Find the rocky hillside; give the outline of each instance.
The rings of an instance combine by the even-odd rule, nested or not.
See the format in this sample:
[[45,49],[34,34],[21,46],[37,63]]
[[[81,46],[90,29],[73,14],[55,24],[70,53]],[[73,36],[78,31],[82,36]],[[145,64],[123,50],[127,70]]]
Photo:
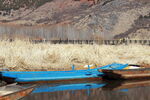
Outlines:
[[[94,39],[113,39],[113,38],[117,39],[121,38],[142,39],[150,39],[150,0],[0,0],[0,30],[1,30],[0,34],[9,33],[13,32],[18,34],[23,29],[18,29],[18,26],[26,27],[28,29],[27,35],[32,33],[32,37],[38,34],[38,36],[43,38],[48,37],[47,34],[49,34],[49,37],[57,38],[61,38],[65,36],[66,38],[73,39],[80,39],[79,37],[83,37],[81,39]],[[34,28],[38,26],[38,31]],[[17,24],[17,28],[11,28],[16,27]],[[23,31],[22,34],[26,32]]]

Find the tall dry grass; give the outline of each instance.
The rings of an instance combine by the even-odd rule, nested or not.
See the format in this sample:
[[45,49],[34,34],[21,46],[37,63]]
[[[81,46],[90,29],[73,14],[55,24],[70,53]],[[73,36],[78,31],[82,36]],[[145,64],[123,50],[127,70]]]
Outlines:
[[110,64],[114,62],[122,63],[139,64],[143,63],[148,64],[150,64],[150,51],[149,53],[150,48],[149,46],[135,45],[127,45],[129,46],[123,45],[116,46],[96,45],[80,45],[78,44],[74,45],[70,44],[66,45],[62,44],[55,44],[45,43],[37,44],[33,44],[29,42],[25,42],[17,40],[17,41],[12,42],[2,41],[0,43],[0,63],[1,67],[9,68],[14,70],[43,69],[51,70],[52,69],[61,69],[65,68],[66,69],[71,68],[72,63],[73,64],[81,69],[84,65],[89,64],[96,64],[101,66],[103,65]]

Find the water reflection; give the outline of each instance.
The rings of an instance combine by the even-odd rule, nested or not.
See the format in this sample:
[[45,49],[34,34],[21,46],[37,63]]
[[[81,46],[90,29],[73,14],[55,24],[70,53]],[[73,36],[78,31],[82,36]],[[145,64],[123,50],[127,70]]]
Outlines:
[[150,94],[149,96],[150,88],[150,81],[148,80],[145,80],[141,81],[103,81],[85,82],[80,82],[57,84],[42,84],[37,87],[31,94],[22,99],[23,100],[150,100]]
[[112,81],[104,81],[109,84],[107,84],[107,85],[103,87],[103,90],[116,90],[127,89],[139,87],[146,87],[150,86],[150,80],[128,80],[114,81],[110,80]]
[[100,88],[106,85],[105,83],[97,82],[86,82],[84,83],[76,83],[62,84],[54,84],[56,85],[47,84],[41,85],[36,88],[35,89],[32,93],[34,94],[35,93],[52,92],[60,91],[64,91],[69,90],[67,91],[72,90],[87,90],[88,95],[90,91],[90,89],[99,88]]

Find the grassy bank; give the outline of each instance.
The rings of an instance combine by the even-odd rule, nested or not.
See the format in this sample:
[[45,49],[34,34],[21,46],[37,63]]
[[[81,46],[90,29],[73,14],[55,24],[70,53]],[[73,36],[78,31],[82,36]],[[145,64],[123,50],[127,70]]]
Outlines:
[[105,65],[108,64],[115,62],[121,63],[140,64],[150,64],[150,51],[149,53],[150,48],[149,46],[135,45],[130,45],[126,46],[122,45],[118,46],[94,45],[74,45],[68,44],[70,45],[58,44],[56,45],[47,43],[37,44],[33,44],[28,42],[18,41],[13,42],[1,41],[0,44],[0,66],[3,67],[12,68],[10,69],[14,70],[43,69],[49,70],[56,69],[67,69],[71,68],[71,64],[73,64],[79,68],[82,68],[82,66],[89,64]]

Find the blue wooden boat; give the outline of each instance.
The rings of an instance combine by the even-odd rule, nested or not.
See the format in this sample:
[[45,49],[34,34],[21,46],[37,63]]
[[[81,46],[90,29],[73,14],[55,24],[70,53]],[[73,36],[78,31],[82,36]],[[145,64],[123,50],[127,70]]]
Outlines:
[[100,69],[113,69],[111,70],[118,69],[123,69],[127,67],[129,65],[127,64],[122,64],[115,63],[108,65],[100,67],[99,67],[92,69],[89,68],[85,70],[75,70],[75,68],[73,65],[72,70],[68,71],[19,71],[21,72],[15,71],[2,71],[1,70],[0,75],[2,79],[3,80],[7,82],[12,82],[27,83],[34,82],[51,81],[64,80],[79,79],[83,79],[96,78],[100,78],[104,73],[97,71]]

